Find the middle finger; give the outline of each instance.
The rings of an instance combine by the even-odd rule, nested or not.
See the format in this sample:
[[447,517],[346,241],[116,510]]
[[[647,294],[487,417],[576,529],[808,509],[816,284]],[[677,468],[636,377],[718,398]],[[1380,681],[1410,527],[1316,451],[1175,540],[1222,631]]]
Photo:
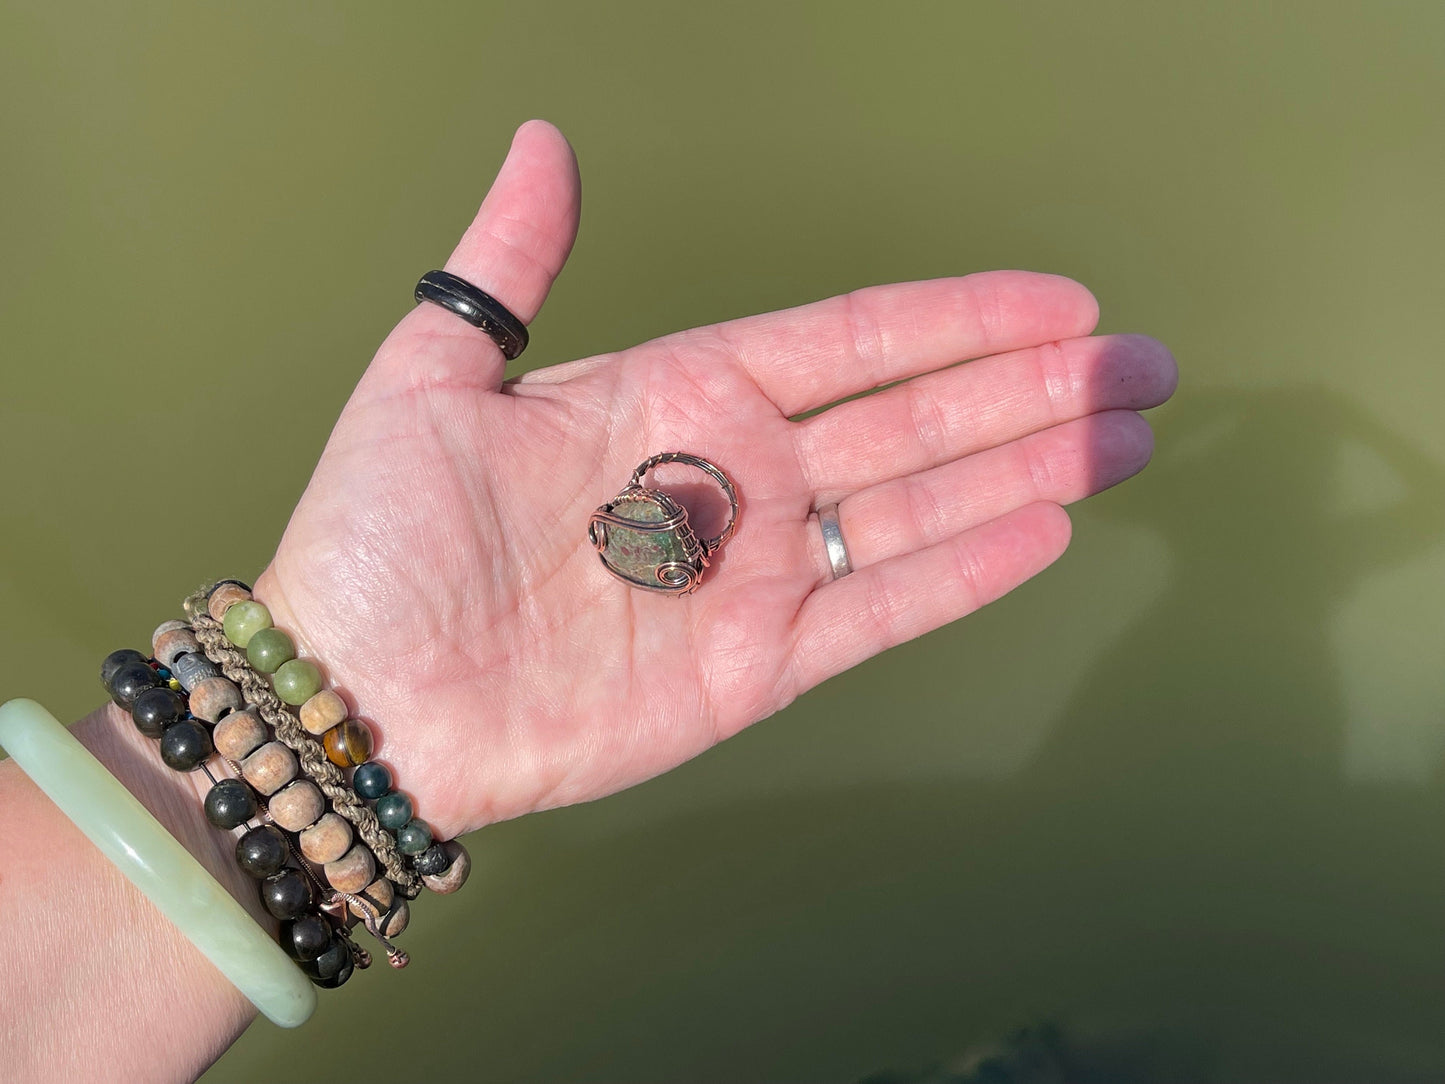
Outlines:
[[1072,339],[988,357],[929,374],[843,404],[797,423],[797,457],[820,504],[893,478],[906,476],[1089,414],[1112,409],[1142,410],[1161,404],[1172,394],[1178,378],[1174,360],[1165,346],[1145,335],[1110,335]]

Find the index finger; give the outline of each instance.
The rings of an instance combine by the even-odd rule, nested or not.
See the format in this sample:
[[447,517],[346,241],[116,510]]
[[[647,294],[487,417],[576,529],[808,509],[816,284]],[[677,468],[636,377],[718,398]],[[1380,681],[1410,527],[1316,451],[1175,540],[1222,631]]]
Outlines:
[[1087,288],[1064,276],[1002,269],[956,277],[868,287],[811,304],[721,323],[711,328],[781,413],[790,416],[902,379],[977,357],[1090,334],[1098,322],[1098,304]]

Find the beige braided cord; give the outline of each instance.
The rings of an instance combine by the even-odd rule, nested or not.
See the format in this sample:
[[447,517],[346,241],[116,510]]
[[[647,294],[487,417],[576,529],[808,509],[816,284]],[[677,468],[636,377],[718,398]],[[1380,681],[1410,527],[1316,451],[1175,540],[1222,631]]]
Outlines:
[[327,757],[323,745],[310,736],[264,676],[252,669],[245,653],[229,642],[220,623],[207,612],[208,589],[203,589],[186,598],[184,606],[193,630],[208,658],[219,666],[226,677],[237,684],[246,699],[273,728],[278,739],[296,754],[306,775],[316,783],[330,801],[336,812],[354,825],[358,834],[370,848],[387,876],[407,900],[417,898],[423,885],[419,876],[405,864],[391,833],[380,825],[374,813],[347,784],[340,770]]

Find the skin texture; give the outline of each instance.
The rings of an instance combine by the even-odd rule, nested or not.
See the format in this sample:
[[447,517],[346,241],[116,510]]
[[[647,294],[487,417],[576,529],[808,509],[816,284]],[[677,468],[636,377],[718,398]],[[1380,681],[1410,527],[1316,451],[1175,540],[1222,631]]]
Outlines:
[[[1138,411],[1163,403],[1175,388],[1175,363],[1162,345],[1141,336],[1091,337],[1098,307],[1086,288],[1059,276],[1002,271],[871,288],[790,310],[693,330],[503,382],[503,356],[487,337],[434,305],[417,306],[385,341],[345,408],[255,595],[376,734],[376,753],[440,839],[536,810],[599,798],[667,770],[783,707],[806,689],[883,650],[972,612],[1045,568],[1066,549],[1071,524],[1061,507],[1130,477],[1147,463],[1153,440]],[[237,1039],[254,1014],[237,992],[149,905],[10,763],[0,764],[0,901],[9,933],[0,952],[0,1059],[26,1080],[191,1080]],[[742,497],[739,527],[694,594],[682,600],[631,590],[605,573],[586,539],[587,518],[647,456],[671,449],[702,455],[727,471]],[[577,230],[581,191],[571,147],[549,123],[524,124],[478,216],[445,266],[532,321],[567,257]],[[254,889],[232,860],[233,839],[207,826],[193,779],[172,774],[122,713],[108,706],[77,726],[78,735],[262,921]],[[694,510],[700,535],[716,534],[718,497],[706,481],[673,466],[652,477]],[[856,572],[833,582],[812,508],[836,500]],[[187,1005],[185,1028],[174,1028],[174,1004]]]

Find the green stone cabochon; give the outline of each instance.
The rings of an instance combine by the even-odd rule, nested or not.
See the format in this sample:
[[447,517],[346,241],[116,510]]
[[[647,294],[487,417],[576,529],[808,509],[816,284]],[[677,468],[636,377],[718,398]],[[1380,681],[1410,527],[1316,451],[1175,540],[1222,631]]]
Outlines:
[[[678,530],[659,532],[636,531],[610,522],[607,528],[607,544],[602,556],[609,566],[621,576],[642,586],[656,588],[663,586],[657,576],[657,568],[666,563],[688,561],[683,542],[683,532],[690,532],[685,522]],[[611,510],[618,518],[640,522],[660,522],[669,518],[670,512],[653,496],[646,494],[631,494],[611,502]]]

